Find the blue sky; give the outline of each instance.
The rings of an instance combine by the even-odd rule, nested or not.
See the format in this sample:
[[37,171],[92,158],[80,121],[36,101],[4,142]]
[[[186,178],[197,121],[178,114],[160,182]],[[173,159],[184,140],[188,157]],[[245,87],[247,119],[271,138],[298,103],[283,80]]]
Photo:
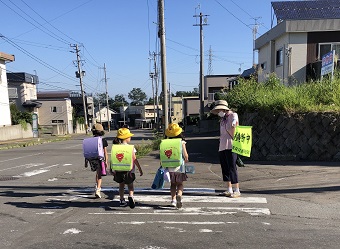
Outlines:
[[[86,73],[84,80],[84,88],[86,92],[95,94],[105,92],[104,73],[104,63],[106,64],[109,96],[113,97],[117,94],[127,94],[134,88],[141,88],[148,96],[152,98],[152,86],[149,74],[153,69],[149,53],[159,52],[159,41],[157,37],[157,0],[67,0],[50,1],[28,0],[0,0],[2,23],[0,33],[4,38],[0,39],[0,51],[15,55],[15,62],[7,63],[7,71],[12,72],[25,72],[38,75],[40,80],[37,91],[56,90],[80,90],[79,81],[75,76],[76,67],[74,63],[76,55],[70,45],[79,44],[83,68]],[[258,36],[266,32],[271,26],[271,0],[164,0],[165,8],[167,80],[171,86],[171,91],[192,91],[199,83],[199,26],[193,26],[200,21],[193,16],[201,12],[207,16],[207,26],[204,26],[204,74],[208,74],[209,64],[208,50],[212,49],[211,74],[238,74],[240,66],[242,70],[252,67],[253,55],[252,25],[257,17],[259,22]]]

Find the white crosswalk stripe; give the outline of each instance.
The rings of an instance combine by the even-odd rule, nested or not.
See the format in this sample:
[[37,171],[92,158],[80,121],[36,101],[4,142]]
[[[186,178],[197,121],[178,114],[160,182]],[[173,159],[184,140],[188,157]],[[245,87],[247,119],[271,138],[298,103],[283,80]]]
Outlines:
[[[154,190],[147,188],[142,188],[136,189],[134,198],[136,203],[137,203],[136,208],[127,212],[124,209],[113,212],[90,212],[91,215],[151,215],[163,215],[167,216],[176,215],[228,215],[242,212],[251,215],[259,216],[262,215],[271,215],[270,210],[262,205],[267,204],[267,199],[262,197],[256,197],[242,196],[238,198],[231,198],[213,195],[216,191],[211,188],[192,188],[184,189],[183,201],[183,208],[179,209],[170,206],[171,199],[169,189]],[[92,197],[93,188],[87,188],[83,189],[75,189],[70,192],[76,192],[79,194],[68,196],[73,200],[79,198],[83,198]],[[111,203],[116,203],[112,206],[118,206],[119,201],[118,188],[102,188],[103,193],[114,192],[115,196]],[[158,205],[157,208],[142,205],[147,203],[150,204]],[[58,196],[48,200],[60,200]],[[216,206],[216,204],[221,204],[224,206]],[[246,208],[245,205],[251,206]],[[85,193],[83,195],[79,193]]]

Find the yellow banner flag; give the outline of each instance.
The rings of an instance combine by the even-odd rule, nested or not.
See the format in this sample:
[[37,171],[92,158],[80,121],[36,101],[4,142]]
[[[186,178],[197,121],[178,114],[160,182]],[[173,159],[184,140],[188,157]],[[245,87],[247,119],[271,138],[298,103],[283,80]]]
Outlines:
[[236,153],[243,156],[250,157],[251,152],[252,140],[252,126],[236,126],[236,128],[233,141],[232,152]]

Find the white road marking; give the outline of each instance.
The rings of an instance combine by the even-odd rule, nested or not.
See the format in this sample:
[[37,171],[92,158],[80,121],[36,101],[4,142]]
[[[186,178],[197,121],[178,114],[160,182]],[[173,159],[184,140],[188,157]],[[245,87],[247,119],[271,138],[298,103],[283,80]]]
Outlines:
[[133,221],[129,222],[117,222],[113,224],[120,224],[133,225],[152,224],[160,223],[161,224],[181,224],[198,225],[222,225],[229,224],[233,223],[234,224],[239,222],[200,222],[182,221],[140,221]]
[[[82,144],[76,144],[78,145],[66,146],[68,147],[63,147],[63,149],[67,149],[71,148],[78,147],[82,146]],[[77,153],[80,154],[84,154],[82,153]]]
[[[194,202],[205,203],[263,203],[267,203],[267,202],[266,198],[260,197],[247,197],[231,198],[220,196],[222,197],[214,196],[188,196],[184,195],[182,199],[183,204],[184,203]],[[171,199],[170,194],[166,196],[164,195],[142,195],[138,196],[138,195],[134,196],[135,200],[142,203],[147,202],[157,202],[155,203],[164,202],[169,202],[170,204]],[[115,197],[114,201],[119,201],[119,197]]]
[[212,164],[210,164],[210,166],[208,168],[211,173],[221,179],[223,178],[219,175],[215,173],[211,170]]
[[48,170],[34,170],[34,171],[22,173],[22,174],[14,176],[12,177],[20,177],[18,178],[23,177],[28,177],[36,175],[50,171]]
[[30,157],[40,155],[44,153],[36,153],[38,154],[34,154],[20,157],[13,158],[1,161],[0,162],[0,163],[4,162],[11,161],[24,158],[26,157]]
[[46,212],[37,213],[35,214],[42,215],[46,215],[44,214],[48,215],[53,214],[56,212],[48,211]]
[[52,179],[48,179],[48,181],[57,181],[59,179],[55,178],[50,178]]
[[41,168],[41,169],[28,172],[25,172],[19,175],[13,176],[14,177],[29,177],[40,174],[50,171],[49,169],[60,165],[58,164],[54,164],[56,165],[52,165]]
[[82,231],[75,228],[72,228],[67,230],[62,234],[69,234],[69,233],[73,234],[77,234],[82,232]]
[[30,168],[44,165],[46,163],[30,163],[28,164],[20,165],[8,168],[2,169],[1,168],[0,172],[3,171],[14,169],[19,168]]
[[[159,189],[145,188],[135,188],[134,191],[134,193],[142,193],[146,192],[155,193],[170,193],[170,189],[168,188]],[[184,193],[216,193],[215,189],[213,188],[184,188]],[[117,194],[119,190],[118,187],[104,187],[102,186],[101,190],[104,192],[117,192]],[[90,188],[78,189],[74,189],[70,190],[73,191],[80,192],[78,191],[87,192],[93,192],[94,190],[94,188],[92,187]]]
[[174,230],[178,230],[178,232],[187,232],[181,228],[171,227],[166,227],[168,226],[164,227],[165,229]]
[[266,215],[270,215],[270,210],[267,208],[250,208],[228,207],[200,207],[198,208],[185,208],[177,209],[173,208],[161,209],[151,209],[151,212],[119,212],[107,213],[109,212],[104,212],[88,213],[91,215],[163,215],[163,216],[167,215],[169,216],[174,215],[178,216],[179,215],[186,215],[184,216],[193,215],[207,215],[205,216],[214,215],[228,215],[235,214],[239,212],[244,212],[254,216]]
[[277,179],[276,182],[286,179],[287,178],[279,178],[281,179]]

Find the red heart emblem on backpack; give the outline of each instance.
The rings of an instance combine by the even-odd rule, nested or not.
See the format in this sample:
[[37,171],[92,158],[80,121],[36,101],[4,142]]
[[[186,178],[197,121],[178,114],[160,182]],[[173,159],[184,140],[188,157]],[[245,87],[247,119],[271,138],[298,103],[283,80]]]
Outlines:
[[117,153],[116,155],[116,159],[117,158],[120,163],[124,157],[124,153]]
[[164,151],[165,155],[169,158],[168,159],[171,157],[172,153],[172,149],[168,150],[166,150]]

